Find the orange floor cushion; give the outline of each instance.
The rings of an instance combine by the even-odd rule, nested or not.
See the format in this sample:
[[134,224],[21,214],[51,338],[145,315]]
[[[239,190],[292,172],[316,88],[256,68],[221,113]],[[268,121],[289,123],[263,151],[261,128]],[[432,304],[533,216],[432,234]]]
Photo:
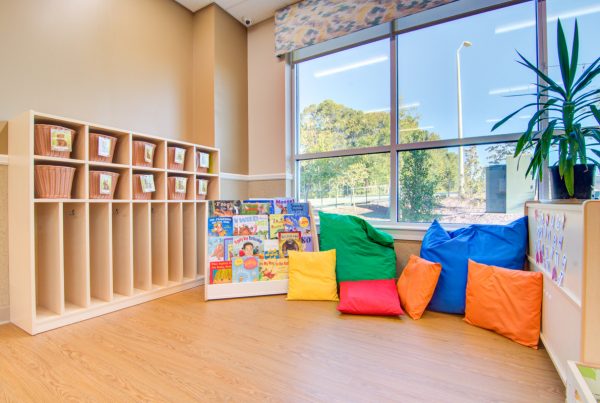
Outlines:
[[526,346],[537,348],[540,334],[543,281],[542,273],[510,269],[482,264],[469,260],[468,265],[468,277],[466,295],[465,321],[470,324],[493,331]]
[[442,269],[441,264],[431,262],[414,255],[411,255],[398,281],[397,286],[398,292],[402,306],[409,316],[415,320],[420,319],[431,299],[435,290]]

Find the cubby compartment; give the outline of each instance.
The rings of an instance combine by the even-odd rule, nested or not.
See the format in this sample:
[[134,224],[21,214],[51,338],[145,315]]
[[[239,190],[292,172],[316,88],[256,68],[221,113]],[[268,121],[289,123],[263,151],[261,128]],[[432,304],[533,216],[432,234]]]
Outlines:
[[[100,199],[127,200],[131,198],[131,183],[130,168],[119,168],[97,167],[90,164],[89,185],[89,199]],[[109,186],[114,187],[114,193],[110,191]],[[118,177],[113,175],[118,173]]]
[[112,253],[113,275],[113,293],[128,296],[133,294],[133,277],[132,216],[130,203],[112,203]]
[[[132,198],[135,200],[166,200],[166,174],[162,172],[134,169],[132,177]],[[154,192],[144,193],[142,185],[143,176],[152,176],[154,184]]]
[[[138,135],[132,135],[132,165],[135,167],[139,167],[163,169],[166,169],[166,142],[155,138]],[[149,144],[154,145],[152,158],[152,162],[150,162],[149,149],[146,145]]]
[[113,296],[112,281],[112,224],[110,208],[110,203],[90,203],[89,208],[90,242],[90,291],[92,299],[107,301],[111,301]]
[[[43,161],[36,160],[34,166],[34,197],[37,199],[86,199],[86,193],[85,189],[86,185],[85,167],[83,164],[62,162],[58,163],[50,163]],[[70,194],[64,193],[63,189],[68,189],[69,181],[71,182],[70,189]],[[73,180],[69,179],[71,172],[73,172]],[[64,167],[68,168],[66,171],[59,168]],[[60,169],[53,169],[57,167]]]
[[[206,173],[210,175],[215,175],[219,173],[219,157],[218,150],[213,148],[208,147],[196,146],[195,149],[195,171],[199,173]],[[200,151],[202,153],[208,154],[209,158],[209,165],[207,169],[201,168],[198,160]]]
[[[219,196],[219,179],[220,178],[206,175],[200,174],[196,176],[196,187],[195,191],[197,200],[217,200]],[[206,191],[207,191],[203,198],[201,196],[199,193],[200,184],[198,181],[200,180],[207,181],[207,186]]]
[[[87,126],[49,117],[36,117],[34,121],[34,155],[49,158],[64,159],[85,160],[86,138]],[[68,141],[65,141],[65,134],[71,138],[70,152],[65,149],[69,148]],[[61,128],[68,129],[62,132]],[[54,139],[54,151],[52,144]]]
[[194,184],[193,177],[188,175],[174,174],[169,174],[167,180],[167,191],[169,200],[194,200]]
[[182,203],[170,203],[168,206],[168,275],[169,281],[177,282],[181,282],[183,278],[183,254],[184,250],[183,245],[183,222]]
[[183,278],[192,279],[196,278],[196,267],[197,263],[196,258],[196,239],[197,235],[196,226],[196,207],[194,203],[183,203],[182,206],[183,256]]
[[159,286],[167,286],[169,278],[169,255],[168,248],[169,244],[168,237],[168,225],[167,221],[168,217],[167,204],[163,203],[151,203],[151,234],[152,278],[152,283]]
[[[167,144],[167,169],[174,171],[178,171],[195,172],[196,167],[195,162],[195,148],[193,145],[182,143],[169,141]],[[177,150],[183,150],[184,159],[184,163],[179,163],[176,159],[177,154]]]
[[84,203],[63,203],[63,210],[64,277],[64,289],[65,303],[67,307],[86,307],[90,305],[89,270],[89,241],[88,236],[89,232],[87,219],[88,213],[88,205]]
[[63,236],[62,223],[63,212],[61,203],[40,203],[35,205],[34,219],[35,223],[35,276],[37,316],[41,318],[55,314],[62,314],[64,310],[63,256],[62,251]]
[[[197,234],[196,243],[197,265],[197,275],[204,276],[204,265],[207,260],[207,234],[206,230],[208,223],[208,203],[197,203],[199,204],[194,204],[196,209],[196,220]],[[205,279],[205,285],[207,280]]]
[[[125,165],[129,165],[131,152],[130,137],[128,133],[104,128],[96,126],[90,126],[89,131],[88,147],[89,153],[89,160],[95,162],[99,162]],[[112,157],[112,159],[106,156],[106,154],[102,151],[106,151],[109,144],[106,138],[115,139],[110,143],[114,143]]]
[[152,279],[151,218],[150,214],[151,206],[149,203],[133,203],[133,285],[135,289],[143,290],[147,290],[151,289]]

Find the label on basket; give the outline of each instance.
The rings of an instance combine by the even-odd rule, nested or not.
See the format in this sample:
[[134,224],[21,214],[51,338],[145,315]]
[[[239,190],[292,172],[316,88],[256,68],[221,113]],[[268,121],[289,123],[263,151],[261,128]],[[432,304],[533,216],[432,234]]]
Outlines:
[[146,193],[150,193],[155,191],[155,188],[154,179],[153,175],[141,175],[140,178],[142,192]]
[[64,151],[72,152],[72,140],[71,131],[64,129],[55,128],[51,128],[50,133],[51,146],[51,150],[53,151],[66,152]]
[[181,178],[177,177],[176,179],[175,177],[175,192],[178,193],[186,193],[186,190],[187,178]]
[[198,194],[201,195],[206,195],[207,193],[208,182],[207,180],[199,179],[198,182]]
[[110,175],[104,174],[100,174],[99,177],[99,193],[102,194],[111,194],[112,186],[112,176]]
[[208,153],[199,152],[199,167],[202,168],[209,168],[210,162],[210,158]]
[[174,157],[174,162],[178,164],[183,164],[185,159],[185,154],[186,150],[181,148],[175,148]]
[[152,163],[153,162],[153,158],[154,148],[153,146],[149,144],[145,144],[144,147],[144,161],[148,163]]
[[111,143],[111,139],[110,139],[106,137],[99,136],[98,139],[98,156],[107,157],[111,156],[110,155]]

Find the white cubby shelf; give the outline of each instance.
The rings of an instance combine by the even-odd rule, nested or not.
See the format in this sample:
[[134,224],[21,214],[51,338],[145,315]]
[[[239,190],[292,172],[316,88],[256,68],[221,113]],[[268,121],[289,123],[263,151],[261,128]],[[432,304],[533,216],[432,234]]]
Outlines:
[[[209,181],[208,199],[218,199],[220,194],[219,149],[128,131],[32,111],[28,111],[9,121],[9,253],[11,322],[32,335],[108,313],[203,284],[204,280],[204,238],[206,234],[206,202],[195,199],[196,177],[205,176]],[[70,166],[76,168],[70,199],[36,199],[34,189],[34,168],[37,164]],[[53,124],[74,129],[77,133],[70,159],[34,155],[34,126],[39,123]],[[113,199],[90,199],[89,172],[95,170],[116,172],[120,174]],[[92,161],[89,154],[90,132],[117,137],[113,163]],[[156,144],[153,167],[133,166],[132,142],[138,140]],[[151,200],[134,200],[133,174],[150,174],[154,176],[156,189]],[[188,192],[185,200],[168,200],[167,178],[172,175],[189,177]],[[167,170],[167,152],[169,145],[187,149],[185,171]],[[207,152],[211,156],[209,175],[195,172],[197,150]]]

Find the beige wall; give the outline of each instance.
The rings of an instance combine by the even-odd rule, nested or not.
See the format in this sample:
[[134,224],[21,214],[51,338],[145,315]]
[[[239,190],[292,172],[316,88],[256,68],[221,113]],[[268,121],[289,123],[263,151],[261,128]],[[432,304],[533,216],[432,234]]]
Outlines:
[[0,65],[0,121],[7,120],[24,111],[29,109],[172,138],[192,139],[192,40],[193,18],[191,13],[171,0],[9,0],[0,2],[0,47],[3,56]]
[[249,164],[249,171],[250,175],[263,174],[277,174],[286,172],[285,150],[286,144],[285,111],[285,60],[274,56],[274,20],[270,19],[248,28],[248,130],[250,159]]

